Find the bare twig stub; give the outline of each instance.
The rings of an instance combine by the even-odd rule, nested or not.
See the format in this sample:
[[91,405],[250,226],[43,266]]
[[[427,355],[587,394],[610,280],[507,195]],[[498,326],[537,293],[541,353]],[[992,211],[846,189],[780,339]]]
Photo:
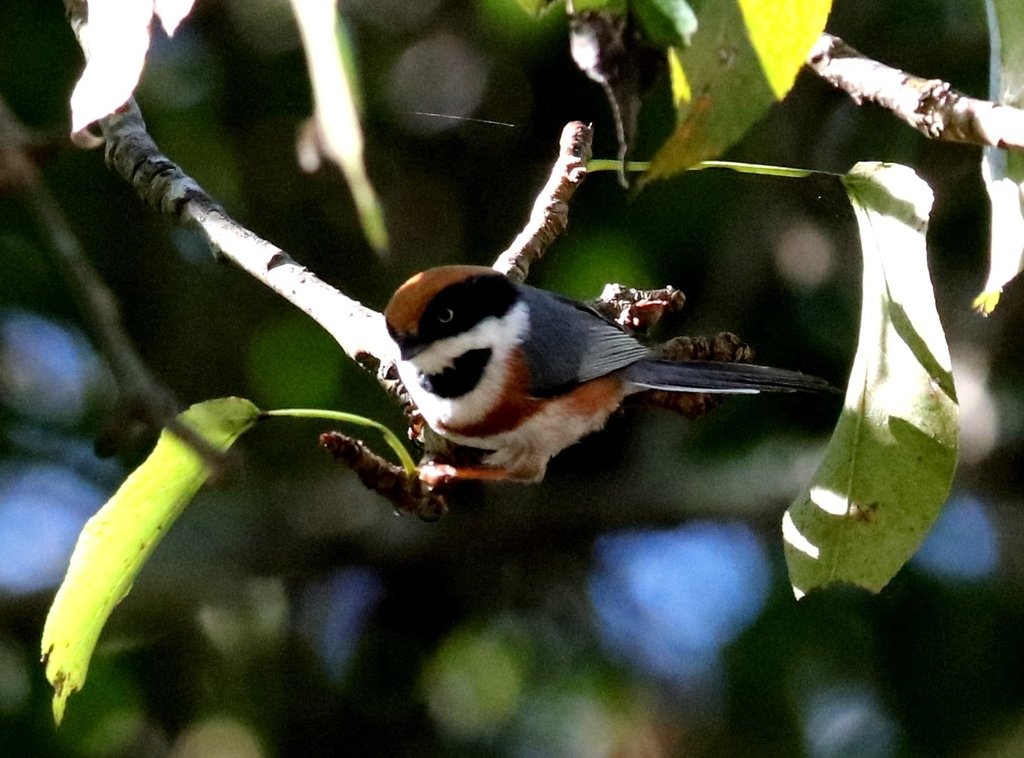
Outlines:
[[354,471],[366,487],[386,497],[401,511],[414,514],[425,520],[435,520],[448,512],[444,498],[438,490],[430,487],[418,477],[407,474],[403,468],[392,463],[374,453],[362,442],[338,432],[327,432],[320,435],[320,443],[335,459],[344,463]]
[[541,257],[553,240],[566,229],[568,222],[568,202],[586,176],[586,164],[590,160],[593,132],[591,127],[581,122],[571,122],[563,128],[560,140],[559,156],[552,168],[549,179],[539,193],[526,226],[494,263],[493,268],[518,283],[526,279],[531,264]]
[[666,314],[680,311],[685,303],[685,297],[683,293],[670,285],[660,289],[650,290],[642,290],[628,287],[618,284],[611,283],[606,285],[599,298],[592,305],[606,317],[612,319],[631,332],[645,334]]
[[808,67],[831,84],[849,94],[858,104],[865,101],[874,103],[886,109],[931,139],[986,146],[1024,149],[1024,110],[989,101],[972,98],[958,92],[947,82],[915,76],[870,59],[834,35],[822,34],[806,61]]

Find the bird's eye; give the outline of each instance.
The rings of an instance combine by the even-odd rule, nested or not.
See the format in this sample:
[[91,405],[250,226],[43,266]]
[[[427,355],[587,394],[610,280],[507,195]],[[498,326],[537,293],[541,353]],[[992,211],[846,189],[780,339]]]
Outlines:
[[446,308],[439,312],[437,316],[438,322],[445,324],[451,322],[454,317],[454,311],[450,308]]

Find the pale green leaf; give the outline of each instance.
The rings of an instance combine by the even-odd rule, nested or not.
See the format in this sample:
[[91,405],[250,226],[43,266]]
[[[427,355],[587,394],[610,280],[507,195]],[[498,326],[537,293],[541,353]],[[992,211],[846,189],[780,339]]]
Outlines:
[[306,170],[316,170],[319,166],[320,155],[324,155],[340,168],[347,181],[365,237],[372,247],[380,253],[387,249],[388,241],[382,208],[365,169],[364,158],[364,140],[358,113],[358,89],[352,68],[345,61],[352,58],[349,38],[340,24],[335,0],[292,0],[292,5],[303,41],[316,104],[313,123],[299,138],[300,163]]
[[[984,289],[974,301],[974,307],[986,316],[997,306],[1004,285],[1024,268],[1024,153],[988,147],[984,150],[982,172],[991,203],[990,270]],[[997,102],[1019,108],[1024,107],[1024,4],[1017,0],[986,0],[990,34],[990,98]]]
[[687,0],[630,0],[630,5],[648,40],[659,47],[686,47],[697,29],[698,21]]
[[958,412],[948,349],[935,307],[927,264],[925,238],[932,197],[930,189],[911,169],[901,166],[871,163],[857,165],[843,180],[857,216],[863,257],[863,294],[859,340],[843,410],[821,464],[807,491],[794,501],[783,518],[783,534],[790,578],[797,595],[833,582],[851,583],[878,592],[916,550],[948,495],[956,463],[958,440]]
[[643,181],[669,177],[700,161],[718,156],[737,141],[779,100],[787,94],[814,43],[822,32],[830,9],[830,0],[707,0],[697,8],[698,27],[688,48],[669,50],[670,73],[677,117],[677,128],[656,154]]
[[[68,697],[83,686],[91,657],[101,631],[114,606],[129,592],[133,581],[149,555],[209,475],[208,464],[187,444],[165,429],[152,453],[126,480],[106,504],[87,522],[74,549],[66,575],[55,597],[44,626],[41,651],[46,664],[46,676],[54,688],[53,709],[55,720],[60,723]],[[206,439],[215,449],[224,450],[256,422],[260,411],[249,401],[239,398],[225,398],[196,404],[178,416],[178,421]]]

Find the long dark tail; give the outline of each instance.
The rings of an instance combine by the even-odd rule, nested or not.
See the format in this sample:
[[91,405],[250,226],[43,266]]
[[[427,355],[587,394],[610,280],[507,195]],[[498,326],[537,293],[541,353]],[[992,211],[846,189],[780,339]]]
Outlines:
[[634,384],[642,388],[679,392],[726,393],[733,394],[753,394],[761,392],[792,392],[796,391],[827,392],[839,392],[824,379],[789,370],[751,364],[696,361],[671,361],[651,359],[644,359],[630,366],[625,372],[625,377]]

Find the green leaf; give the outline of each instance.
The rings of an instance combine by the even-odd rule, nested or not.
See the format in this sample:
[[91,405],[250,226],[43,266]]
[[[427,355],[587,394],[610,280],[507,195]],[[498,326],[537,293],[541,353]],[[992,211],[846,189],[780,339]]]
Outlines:
[[[1024,153],[987,147],[983,154],[982,172],[991,203],[990,270],[984,289],[973,302],[974,307],[985,316],[991,313],[998,303],[1004,285],[1024,268]],[[990,98],[995,101],[1019,108],[1024,107],[1024,4],[1017,0],[986,0],[991,45]]]
[[[87,522],[74,549],[66,576],[56,594],[45,623],[42,639],[42,653],[46,666],[46,677],[54,687],[53,710],[55,721],[60,724],[68,697],[83,686],[91,657],[101,631],[114,606],[124,598],[146,559],[210,474],[207,463],[186,443],[165,429],[152,453],[126,480],[106,504]],[[178,421],[206,439],[215,449],[225,450],[256,422],[260,412],[250,401],[239,398],[224,398],[196,404],[178,416]]]
[[956,463],[958,440],[958,410],[948,350],[935,307],[927,263],[925,240],[932,193],[910,168],[890,164],[859,163],[843,180],[858,220],[863,260],[863,293],[859,341],[842,413],[819,468],[808,489],[787,509],[782,526],[790,578],[797,596],[833,582],[847,582],[878,592],[917,549],[948,495]]
[[687,47],[698,26],[697,18],[689,4],[684,0],[630,0],[630,5],[648,40],[655,45],[662,47]]
[[830,0],[707,0],[697,8],[698,27],[688,48],[669,50],[669,62],[678,126],[655,156],[643,182],[672,176],[700,161],[718,156],[737,141],[766,113],[770,106],[788,93],[811,48],[823,30],[831,5]]

